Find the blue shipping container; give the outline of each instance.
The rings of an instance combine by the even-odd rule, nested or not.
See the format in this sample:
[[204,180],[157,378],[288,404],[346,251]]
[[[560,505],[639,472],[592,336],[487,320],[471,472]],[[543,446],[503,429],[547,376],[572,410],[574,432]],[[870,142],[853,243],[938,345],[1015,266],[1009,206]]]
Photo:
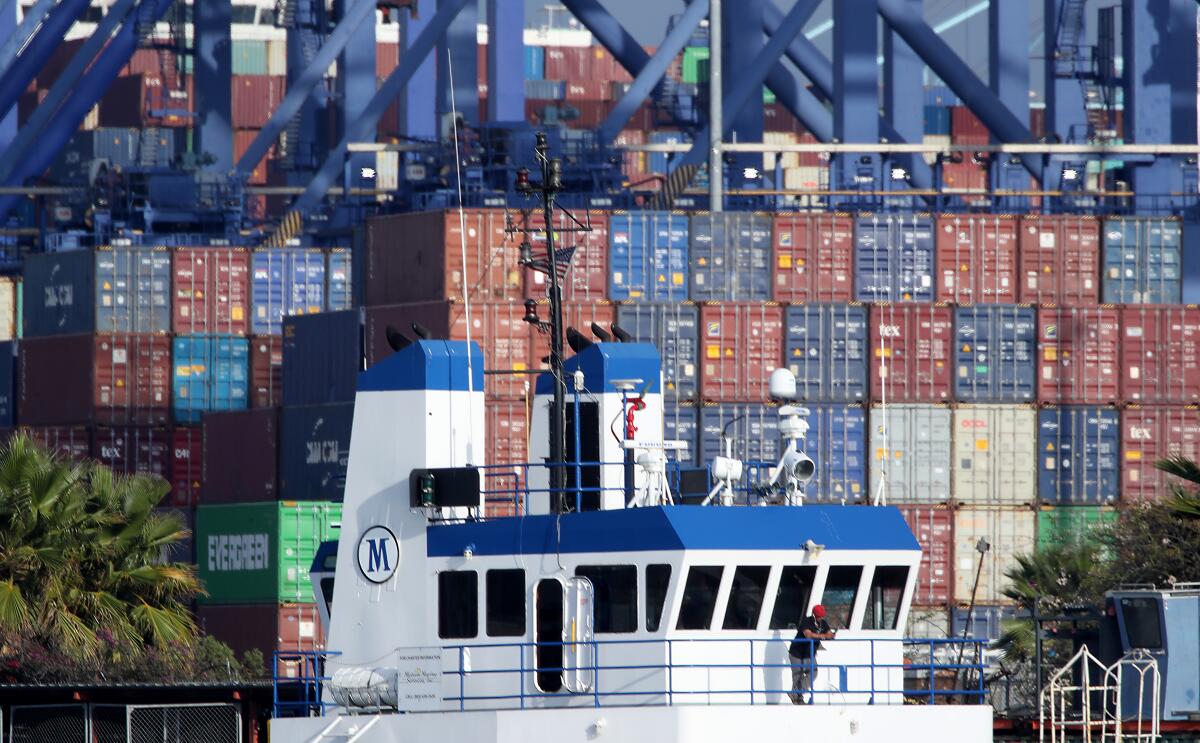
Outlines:
[[1075,406],[1040,409],[1038,416],[1038,496],[1043,502],[1062,505],[1105,505],[1115,503],[1119,497],[1121,432],[1119,411],[1111,408]]
[[17,345],[15,341],[0,342],[0,428],[12,428],[15,423],[15,389]]
[[664,402],[671,403],[696,400],[698,396],[698,309],[695,305],[672,304],[639,304],[618,306],[617,324],[639,341],[652,343],[658,348],[662,365]]
[[542,80],[545,75],[545,51],[544,47],[534,46],[524,46],[524,76],[525,80]]
[[1036,391],[1036,344],[1037,326],[1034,308],[1010,305],[976,305],[957,308],[955,312],[956,343],[955,354],[956,365],[955,384],[956,399],[963,402],[1028,402],[1034,399]]
[[150,333],[169,332],[171,325],[171,257],[167,250],[130,247],[115,247],[86,251],[32,255],[27,258],[24,271],[24,335],[29,337],[97,332]]
[[957,97],[948,86],[940,85],[931,85],[925,87],[925,105],[933,105],[947,107],[959,105],[959,101]]
[[[671,157],[682,157],[683,154],[659,152],[647,153],[647,171],[653,173],[667,173],[669,169],[669,164]],[[685,144],[690,142],[690,137],[680,132],[665,132],[655,131],[650,133],[649,144]]]
[[1181,263],[1182,237],[1181,224],[1178,220],[1157,218],[1118,218],[1107,218],[1104,223],[1104,274],[1102,280],[1103,302],[1127,304],[1179,304],[1182,300]]
[[282,373],[283,401],[284,406],[311,405],[354,401],[358,374],[364,366],[364,351],[360,313],[356,310],[341,311],[289,317],[284,320],[282,345],[283,361]]
[[248,338],[220,335],[176,336],[173,343],[172,401],[175,421],[179,423],[199,423],[203,414],[207,412],[247,409],[248,397],[248,367],[249,345]]
[[698,466],[701,462],[699,451],[700,442],[699,431],[698,408],[693,406],[683,405],[676,405],[668,403],[664,405],[664,440],[682,440],[688,442],[689,448],[685,451],[677,453],[675,459],[686,466]]
[[283,316],[322,312],[325,305],[325,256],[320,249],[278,248],[254,251],[252,269],[253,335],[277,335],[281,333]]
[[862,406],[833,404],[829,405],[809,405],[809,430],[801,447],[817,464],[816,476],[806,489],[806,502],[837,503],[857,503],[866,500],[866,415]]
[[656,301],[684,301],[689,298],[688,261],[689,224],[687,215],[668,212],[646,211],[642,212],[614,213],[610,218],[609,234],[610,298],[615,301],[631,300]]
[[721,439],[722,433],[728,425],[728,434],[732,440],[732,456],[748,465],[774,466],[778,461],[781,451],[777,407],[763,404],[722,403],[703,406],[700,410],[700,462],[710,462],[715,456],[725,456],[725,449]]
[[790,305],[785,315],[784,364],[796,375],[798,399],[806,401],[835,402],[856,402],[866,400],[867,394],[869,333],[866,307],[858,305],[832,304]]
[[525,80],[526,99],[548,101],[560,101],[565,98],[566,88],[566,81],[537,79],[539,80]]
[[327,278],[326,299],[325,310],[330,311],[346,310],[355,306],[354,297],[352,252],[341,248],[329,251],[326,273]]
[[935,245],[933,220],[926,216],[888,214],[862,217],[855,221],[855,272],[854,283],[856,300],[866,302],[899,302],[903,301],[932,302],[935,297]]
[[354,407],[354,402],[323,405],[284,407],[282,411],[280,454],[280,492],[282,500],[330,500],[339,501],[343,499]]
[[728,212],[715,214],[698,214],[692,217],[690,227],[690,298],[696,301],[768,301],[772,299],[772,218],[761,214],[741,212]]
[[938,135],[949,136],[951,133],[951,110],[949,106],[937,105],[926,105],[924,108],[924,133],[932,135]]

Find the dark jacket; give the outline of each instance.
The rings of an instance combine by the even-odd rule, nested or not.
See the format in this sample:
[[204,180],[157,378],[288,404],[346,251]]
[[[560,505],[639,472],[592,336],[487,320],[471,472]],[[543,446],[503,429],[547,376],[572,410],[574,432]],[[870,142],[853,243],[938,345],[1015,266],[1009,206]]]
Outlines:
[[813,651],[823,649],[820,640],[810,640],[804,636],[804,631],[807,630],[816,634],[825,634],[830,632],[830,626],[824,618],[819,619],[809,615],[799,624],[796,635],[789,649],[789,654],[794,657],[805,660],[809,659]]

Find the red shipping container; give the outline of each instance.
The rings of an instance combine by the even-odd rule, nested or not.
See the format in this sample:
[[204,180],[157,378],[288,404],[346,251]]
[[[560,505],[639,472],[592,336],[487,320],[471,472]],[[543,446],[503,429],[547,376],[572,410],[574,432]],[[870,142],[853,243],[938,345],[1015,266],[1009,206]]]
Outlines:
[[508,214],[500,209],[469,209],[465,211],[467,269],[464,275],[462,236],[458,211],[448,210],[390,215],[372,218],[367,223],[367,254],[365,279],[367,306],[431,301],[447,299],[461,301],[467,293],[473,302],[523,300],[523,269],[518,263],[520,234],[506,234]]
[[[235,162],[239,161],[259,134],[259,130],[247,129],[234,131],[234,158]],[[251,185],[265,185],[267,181],[267,160],[274,156],[274,144],[263,158],[259,161],[251,172],[247,181]]]
[[249,220],[256,222],[261,222],[267,220],[269,200],[267,196],[263,194],[245,194],[243,200],[243,214]]
[[161,427],[133,426],[102,427],[97,427],[93,435],[92,455],[97,461],[111,469],[117,475],[152,475],[165,480],[169,478],[173,438],[169,430]]
[[783,334],[783,311],[781,307],[758,303],[726,303],[703,305],[700,313],[702,358],[701,395],[705,402],[750,402],[767,401],[769,392],[768,385],[770,372],[781,365]]
[[232,120],[235,129],[260,129],[265,126],[271,115],[281,102],[286,91],[286,78],[282,76],[260,75],[238,75],[233,77],[232,88]]
[[958,192],[982,192],[987,190],[987,169],[972,161],[968,152],[963,154],[963,162],[955,163],[947,162],[943,164],[942,175],[943,184],[946,189]]
[[[590,326],[593,322],[608,330],[616,320],[616,306],[606,302],[599,303],[564,303],[563,312],[564,334],[567,328],[573,327],[589,339],[595,339]],[[550,339],[548,334],[533,332],[533,366],[540,369],[549,369],[548,358],[550,351]],[[544,321],[548,320],[549,303],[541,303],[538,308],[539,317]],[[564,335],[564,354],[568,357],[573,354],[566,344]]]
[[528,462],[529,415],[526,401],[489,400],[486,404],[487,430],[487,456],[486,463],[494,468],[487,471],[485,514],[489,516],[502,516],[515,515],[517,504],[516,494],[521,492],[525,476],[524,468],[516,466],[506,469],[505,465],[520,465]]
[[135,50],[128,63],[121,71],[121,76],[133,76],[145,74],[161,75],[164,69],[169,70],[174,68],[176,63],[174,52],[152,48],[144,48]]
[[590,49],[586,47],[545,47],[545,72],[544,79],[551,80],[583,80],[592,79],[590,59],[591,61]]
[[956,143],[969,144],[987,144],[989,140],[989,131],[983,123],[967,106],[951,106],[951,135]]
[[607,80],[601,79],[582,79],[568,81],[566,85],[566,100],[573,102],[602,101],[608,101],[612,100],[611,91],[611,86]]
[[[607,298],[609,238],[609,215],[605,212],[581,210],[574,215],[579,221],[591,227],[591,232],[573,232],[580,227],[560,211],[554,239],[557,250],[575,246],[565,278],[561,285],[563,299],[568,302],[597,302]],[[533,232],[521,233],[532,244],[534,259],[548,260],[544,233],[545,221],[542,211],[533,211],[527,219],[518,219],[518,225]],[[525,272],[525,295],[538,300],[548,297],[549,279],[547,274],[527,268]]]
[[846,215],[828,214],[792,213],[776,216],[774,222],[774,245],[773,296],[776,301],[792,303],[809,302],[853,302],[854,248],[853,219]]
[[279,406],[282,400],[282,336],[256,336],[251,339],[250,350],[250,407],[255,408],[267,408]]
[[954,322],[952,309],[948,306],[927,304],[882,304],[871,307],[869,313],[872,355],[870,382],[872,399],[894,403],[945,402],[952,400],[953,388]]
[[385,78],[391,74],[399,64],[400,52],[399,43],[377,42],[376,57],[376,78]]
[[1017,223],[1015,217],[995,215],[943,215],[936,220],[937,300],[962,304],[983,303],[1015,303],[1017,299]]
[[1158,460],[1173,455],[1179,455],[1195,460],[1200,459],[1200,411],[1196,407],[1130,406],[1121,412],[1122,436],[1122,480],[1120,498],[1124,504],[1161,499],[1168,495],[1167,483],[1178,480],[1158,470],[1154,465]]
[[22,340],[19,362],[19,409],[22,422],[37,425],[88,423],[161,425],[169,422],[171,375],[171,339],[164,335],[119,334],[112,335],[87,334]]
[[[288,604],[203,605],[196,608],[196,621],[204,632],[226,643],[239,656],[251,650],[260,650],[267,663],[271,663],[276,652],[285,653],[308,652],[324,650],[324,642],[319,613],[315,604]],[[299,660],[279,660],[277,671],[280,678],[297,678],[303,669]]]
[[70,40],[64,40],[57,44],[46,63],[38,70],[35,83],[37,87],[48,91],[87,40],[86,38]]
[[776,103],[763,105],[764,123],[764,131],[797,133],[803,130],[803,126],[799,122],[782,104]]
[[1067,307],[1099,304],[1100,298],[1100,225],[1098,218],[1079,215],[1029,215],[1020,217],[1019,230],[1020,279],[1019,300],[1024,303],[1053,304]]
[[912,605],[945,605],[951,600],[953,591],[953,562],[955,545],[953,536],[954,512],[944,507],[919,505],[900,505],[898,507],[921,546],[922,554],[917,583],[912,600]]
[[114,80],[99,103],[99,125],[105,127],[186,127],[192,125],[192,118],[186,114],[191,110],[190,96],[187,89],[163,79],[156,70],[154,73],[120,77]]
[[275,500],[278,495],[278,474],[277,460],[279,431],[278,424],[279,411],[276,407],[255,410],[207,414],[202,417],[202,486],[205,504],[238,503]]
[[[374,364],[393,353],[386,339],[386,328],[391,325],[409,338],[416,338],[410,326],[415,322],[425,327],[435,339],[467,340],[467,325],[465,305],[445,301],[437,301],[367,308],[365,330],[367,365]],[[519,303],[473,303],[471,307],[471,340],[479,345],[484,353],[484,364],[486,370],[527,370],[531,368],[533,330],[523,321],[524,309]],[[530,374],[490,375],[485,378],[485,389],[488,395],[496,399],[522,399],[534,381]]]
[[1126,305],[1121,311],[1121,353],[1122,367],[1121,396],[1125,401],[1141,403],[1200,403],[1200,308],[1193,306]]
[[1043,308],[1038,311],[1039,334],[1038,339],[1038,365],[1037,398],[1039,402],[1059,404],[1100,404],[1115,403],[1119,400],[1120,328],[1120,311],[1113,307],[1072,307],[1068,308]]
[[90,429],[80,426],[24,426],[20,429],[29,435],[31,440],[68,461],[75,462],[80,462],[90,458],[92,449],[92,437]]
[[1046,133],[1045,122],[1046,124],[1046,110],[1043,106],[1042,108],[1030,108],[1030,119],[1029,124],[1031,132],[1036,139],[1042,138]]
[[173,313],[172,330],[178,334],[205,334],[244,335],[248,332],[250,312],[250,254],[245,248],[204,248],[186,247],[174,250],[172,262],[173,270]]
[[200,426],[176,426],[172,432],[172,439],[169,466],[172,488],[170,496],[170,505],[183,508],[192,508],[199,505],[203,471],[203,433]]

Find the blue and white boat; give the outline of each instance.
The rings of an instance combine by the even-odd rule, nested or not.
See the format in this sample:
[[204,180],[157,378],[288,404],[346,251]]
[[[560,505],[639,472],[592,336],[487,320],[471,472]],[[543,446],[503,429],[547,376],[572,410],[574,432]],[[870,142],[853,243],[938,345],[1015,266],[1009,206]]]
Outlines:
[[[765,490],[749,493],[740,486],[742,463],[719,457],[701,472],[680,471],[670,460],[679,443],[663,440],[660,361],[653,345],[596,342],[565,361],[568,462],[547,465],[552,380],[545,374],[537,382],[531,420],[533,464],[518,467],[481,464],[486,429],[482,356],[478,345],[421,339],[367,370],[359,378],[340,540],[323,548],[311,573],[327,630],[326,652],[304,657],[309,678],[281,680],[271,740],[304,741],[708,741],[801,739],[815,741],[992,740],[992,710],[984,701],[977,647],[947,649],[937,640],[906,641],[903,636],[921,557],[920,546],[896,508],[803,504],[803,488],[815,465],[803,454],[803,409],[780,407],[789,447]],[[839,632],[817,652],[812,693],[792,704],[789,648],[799,621],[819,602]],[[554,491],[549,484],[553,467],[564,468],[566,485]],[[507,502],[513,515],[485,516],[485,507]]]

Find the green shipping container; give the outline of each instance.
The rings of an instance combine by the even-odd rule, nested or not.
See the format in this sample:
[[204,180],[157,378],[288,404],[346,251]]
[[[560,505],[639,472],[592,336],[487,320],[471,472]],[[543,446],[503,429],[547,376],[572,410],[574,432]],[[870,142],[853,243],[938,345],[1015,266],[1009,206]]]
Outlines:
[[[697,84],[707,83],[709,76],[709,64],[710,52],[707,47],[686,47],[683,52],[681,71],[681,79],[682,83]],[[772,104],[776,102],[775,94],[764,86],[763,91],[763,103]]]
[[237,75],[268,75],[268,50],[266,41],[249,40],[233,40],[232,45],[232,74]]
[[1037,527],[1037,548],[1042,549],[1055,545],[1073,542],[1086,538],[1094,528],[1114,522],[1118,515],[1116,509],[1097,506],[1066,506],[1044,508],[1039,511]]
[[309,577],[309,569],[320,542],[337,540],[343,504],[321,501],[302,502],[282,501],[241,504],[201,506],[197,509],[195,547],[199,576],[209,594],[199,600],[206,604],[291,603],[312,603],[314,599]]

